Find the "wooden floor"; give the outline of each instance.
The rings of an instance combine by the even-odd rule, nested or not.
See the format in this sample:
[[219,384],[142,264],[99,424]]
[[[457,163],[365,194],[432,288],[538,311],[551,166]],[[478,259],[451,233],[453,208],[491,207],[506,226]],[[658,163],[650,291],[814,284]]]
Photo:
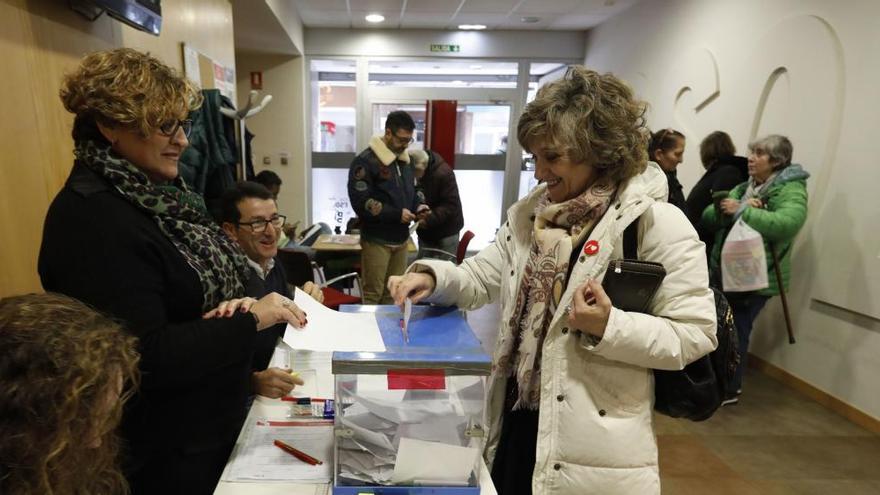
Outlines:
[[[858,426],[760,372],[749,370],[744,381],[744,392],[738,405],[722,407],[709,421],[698,423],[656,415],[655,426],[659,444],[662,491],[664,495],[754,495],[845,495],[880,494],[880,437]],[[499,318],[497,304],[468,313],[468,320],[488,351],[493,347]]]

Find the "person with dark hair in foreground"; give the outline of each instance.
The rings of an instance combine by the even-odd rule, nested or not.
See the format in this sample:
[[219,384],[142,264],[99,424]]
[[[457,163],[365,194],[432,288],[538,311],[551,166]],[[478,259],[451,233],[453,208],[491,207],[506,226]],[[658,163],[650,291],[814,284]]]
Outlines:
[[15,495],[45,493],[68,494],[124,494],[128,492],[127,483],[119,468],[119,441],[116,430],[122,414],[123,405],[130,397],[138,383],[136,339],[124,332],[120,325],[80,302],[66,296],[49,293],[0,298],[0,445],[0,494]]

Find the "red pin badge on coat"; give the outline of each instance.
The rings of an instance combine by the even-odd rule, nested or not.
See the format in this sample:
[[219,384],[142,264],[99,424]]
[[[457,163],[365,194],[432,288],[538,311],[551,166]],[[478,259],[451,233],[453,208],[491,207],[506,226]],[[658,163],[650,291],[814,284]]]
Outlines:
[[585,245],[583,251],[584,255],[595,255],[599,250],[599,243],[595,240],[589,240]]

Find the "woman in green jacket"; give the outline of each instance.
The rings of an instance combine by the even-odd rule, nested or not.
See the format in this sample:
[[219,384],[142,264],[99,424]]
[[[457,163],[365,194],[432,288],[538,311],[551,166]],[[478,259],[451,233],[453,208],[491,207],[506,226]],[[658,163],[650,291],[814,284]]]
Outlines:
[[807,215],[807,202],[806,179],[810,176],[800,165],[791,163],[792,145],[787,137],[779,135],[770,135],[749,143],[748,171],[750,179],[733,189],[727,198],[720,201],[717,210],[715,204],[708,206],[703,212],[702,225],[715,233],[715,241],[710,260],[710,271],[720,275],[720,256],[724,241],[735,220],[740,218],[747,224],[762,235],[766,252],[769,287],[754,292],[726,293],[730,303],[738,333],[741,358],[730,393],[723,404],[736,403],[742,390],[742,378],[746,363],[750,335],[754,320],[769,298],[780,293],[773,264],[773,249],[779,257],[783,283],[786,290],[789,286],[791,250],[794,238],[803,225]]

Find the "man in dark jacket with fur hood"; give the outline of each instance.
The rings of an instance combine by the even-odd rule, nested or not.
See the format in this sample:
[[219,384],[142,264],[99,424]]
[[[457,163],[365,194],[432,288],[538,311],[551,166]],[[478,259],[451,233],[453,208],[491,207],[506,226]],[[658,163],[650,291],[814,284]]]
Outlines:
[[363,292],[362,300],[366,304],[393,304],[386,287],[389,276],[403,274],[406,266],[410,223],[426,215],[428,208],[416,190],[414,173],[406,149],[412,141],[415,125],[411,115],[402,111],[390,112],[386,120],[384,135],[378,135],[371,138],[369,146],[354,159],[350,167],[348,182],[348,191],[351,205],[361,221],[361,253]]
[[418,184],[425,198],[425,202],[430,208],[430,214],[419,221],[418,233],[419,239],[419,258],[435,258],[455,261],[455,257],[443,253],[439,251],[455,255],[459,240],[459,233],[464,224],[461,204],[455,174],[439,153],[428,150],[409,150],[410,160],[413,164]]

